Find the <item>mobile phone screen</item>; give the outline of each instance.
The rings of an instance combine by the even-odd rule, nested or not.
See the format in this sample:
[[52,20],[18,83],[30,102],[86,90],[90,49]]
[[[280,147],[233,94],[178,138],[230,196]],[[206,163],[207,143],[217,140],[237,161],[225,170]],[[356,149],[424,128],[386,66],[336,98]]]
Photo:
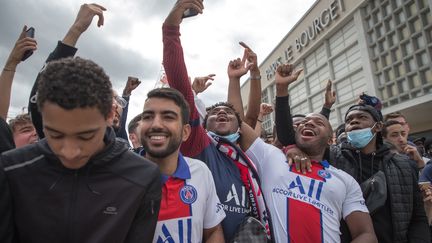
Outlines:
[[[35,29],[32,27],[30,27],[26,32],[26,37],[34,38],[35,33]],[[31,50],[27,50],[23,55],[23,56],[21,60],[22,61],[24,61],[33,54],[33,51]]]
[[35,30],[33,27],[30,27],[26,32],[26,37],[29,37],[34,38]]
[[195,10],[193,9],[187,9],[183,14],[182,18],[186,18],[194,16],[195,16],[199,13]]

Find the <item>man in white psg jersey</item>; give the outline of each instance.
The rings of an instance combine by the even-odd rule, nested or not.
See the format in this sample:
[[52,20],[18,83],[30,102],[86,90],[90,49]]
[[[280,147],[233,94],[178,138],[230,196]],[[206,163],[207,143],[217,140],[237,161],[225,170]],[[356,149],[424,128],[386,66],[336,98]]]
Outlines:
[[[288,165],[285,155],[277,148],[259,139],[247,125],[242,125],[242,136],[250,137],[243,140],[242,147],[251,160],[256,164],[260,178],[263,192],[270,211],[276,242],[340,242],[340,221],[343,217],[348,225],[354,242],[377,242],[370,217],[358,183],[349,175],[343,171],[332,167],[328,162],[323,160],[325,149],[332,143],[332,131],[331,126],[326,118],[320,114],[309,114],[299,125],[296,132],[296,145],[310,157],[312,161],[311,173],[303,174]],[[254,141],[248,145],[247,141]]]

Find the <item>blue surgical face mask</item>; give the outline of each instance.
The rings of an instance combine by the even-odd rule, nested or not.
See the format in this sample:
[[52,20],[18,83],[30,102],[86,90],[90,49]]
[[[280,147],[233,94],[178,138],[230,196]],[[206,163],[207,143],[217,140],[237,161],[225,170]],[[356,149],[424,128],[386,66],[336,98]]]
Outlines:
[[376,123],[375,123],[373,127],[371,128],[366,128],[358,130],[347,132],[347,139],[348,141],[354,148],[361,149],[368,145],[373,138],[374,138],[375,134],[372,133],[372,130]]
[[236,132],[228,135],[223,136],[215,134],[214,132],[209,131],[208,133],[213,136],[216,136],[221,137],[225,139],[226,139],[232,143],[236,143],[240,136],[239,131]]

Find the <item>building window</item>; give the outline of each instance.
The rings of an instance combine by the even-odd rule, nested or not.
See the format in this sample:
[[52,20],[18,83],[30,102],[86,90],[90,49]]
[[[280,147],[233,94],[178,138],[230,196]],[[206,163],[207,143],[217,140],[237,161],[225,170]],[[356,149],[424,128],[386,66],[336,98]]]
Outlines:
[[[430,74],[427,80],[427,69],[430,73],[430,66],[432,53],[432,19],[428,0],[389,0],[377,5],[375,1],[368,1],[366,6],[362,8],[362,13],[365,23],[369,28],[366,34],[369,41],[370,52],[373,56],[373,60],[372,64],[375,76],[378,83],[379,94],[385,107],[403,102],[407,100],[415,98],[428,93],[431,88]],[[375,58],[379,58],[381,63],[377,62]],[[372,42],[378,37],[377,43]],[[385,25],[385,29],[380,27]]]

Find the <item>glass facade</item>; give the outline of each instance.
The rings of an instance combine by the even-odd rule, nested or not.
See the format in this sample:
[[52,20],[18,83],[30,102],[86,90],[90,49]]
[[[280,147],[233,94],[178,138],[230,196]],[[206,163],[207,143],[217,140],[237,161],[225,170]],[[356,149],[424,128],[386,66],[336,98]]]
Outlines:
[[[429,0],[377,0],[375,1],[365,1],[338,23],[336,28],[319,41],[313,44],[309,50],[291,61],[299,68],[303,68],[303,73],[298,80],[289,87],[291,114],[306,114],[312,112],[320,112],[324,101],[324,94],[327,80],[332,80],[334,88],[337,92],[337,99],[330,116],[330,122],[334,128],[342,123],[346,110],[357,101],[359,94],[369,91],[371,95],[375,95],[381,99],[384,109],[410,100],[432,94],[432,16]],[[268,103],[275,99],[275,87],[272,83],[263,90],[262,101]],[[263,126],[266,131],[271,132],[274,116],[270,116],[265,119]]]
[[388,107],[431,93],[432,83],[431,57],[432,53],[432,17],[430,7],[427,0],[410,0],[406,1],[398,0],[388,0],[384,1],[368,1],[367,5],[360,10],[366,24],[366,32],[373,71],[376,81],[377,95],[382,99],[384,107]]

